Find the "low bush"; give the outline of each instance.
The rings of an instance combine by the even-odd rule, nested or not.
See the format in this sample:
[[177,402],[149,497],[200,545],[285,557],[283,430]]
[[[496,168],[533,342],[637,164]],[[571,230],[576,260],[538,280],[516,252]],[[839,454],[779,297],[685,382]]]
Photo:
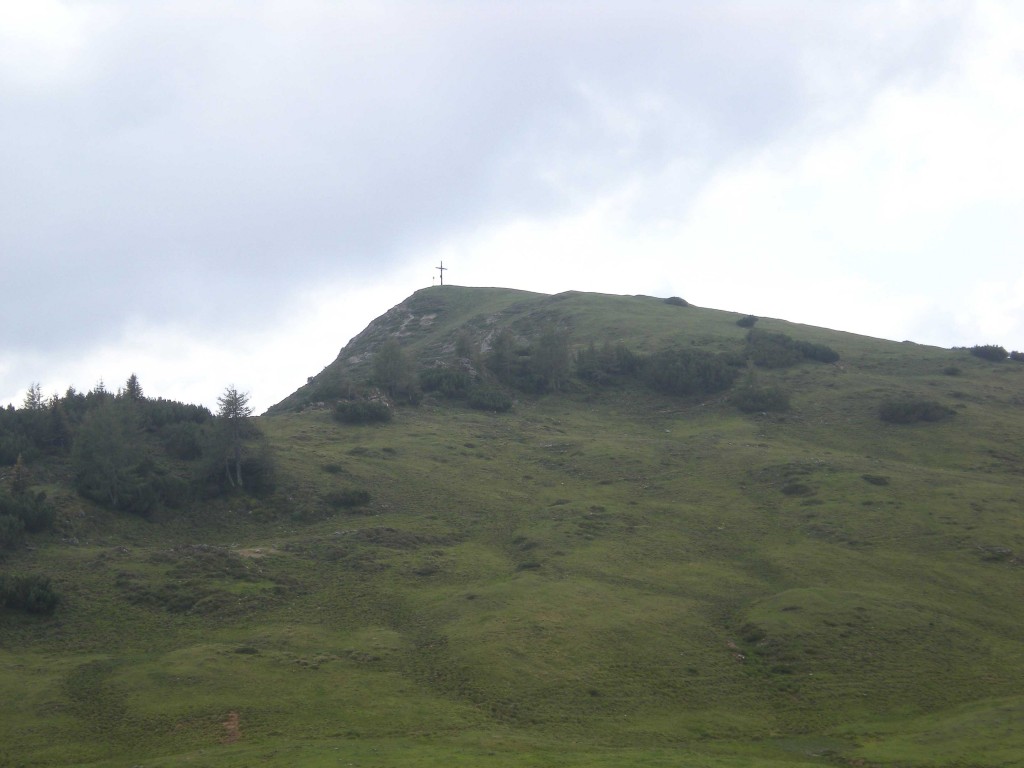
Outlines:
[[798,363],[803,359],[803,355],[796,347],[793,339],[786,334],[753,329],[748,332],[747,339],[747,353],[754,364],[760,367],[774,369],[789,367]]
[[10,495],[0,492],[0,517],[7,516],[19,520],[23,525],[23,529],[28,532],[39,532],[49,529],[55,521],[56,511],[52,504],[48,503],[45,492],[32,493],[26,492]]
[[643,368],[643,377],[646,383],[654,389],[667,394],[684,396],[693,395],[704,395],[723,391],[731,387],[738,373],[735,367],[731,366],[726,357],[699,350],[665,350],[653,354],[645,360]]
[[751,329],[747,335],[747,353],[755,365],[767,368],[784,368],[798,363],[805,359],[828,363],[838,362],[840,354],[827,345],[795,340],[785,334]]
[[467,402],[474,409],[498,412],[507,412],[512,408],[514,400],[506,392],[495,387],[480,386],[472,389],[469,394]]
[[329,493],[324,500],[332,507],[336,509],[344,508],[349,509],[367,505],[371,500],[371,495],[367,490],[346,488]]
[[879,410],[879,416],[882,421],[895,424],[907,424],[921,422],[932,422],[939,421],[952,416],[955,412],[951,409],[935,401],[913,398],[902,398],[888,401],[882,404]]
[[1005,360],[1008,356],[1007,350],[1001,346],[997,345],[976,345],[969,349],[971,354],[982,359],[998,362]]
[[758,317],[751,315],[747,315],[737,320],[736,323],[739,327],[746,328],[752,328],[756,324],[759,319]]
[[791,405],[788,393],[778,386],[766,386],[746,385],[735,390],[730,399],[737,408],[745,413],[762,412],[778,412],[787,411]]
[[780,490],[784,495],[791,496],[806,496],[811,495],[815,492],[809,485],[795,481],[791,481],[782,486]]
[[340,401],[334,408],[333,417],[338,421],[349,424],[385,423],[392,419],[392,409],[387,403],[380,401],[356,400],[358,401]]
[[588,347],[577,350],[574,357],[576,375],[583,380],[598,384],[603,384],[611,381],[618,377],[628,376],[637,373],[642,364],[642,357],[622,343],[614,345],[607,341],[599,349],[592,341]]
[[664,303],[675,306],[685,307],[689,306],[688,302],[680,297],[676,296],[675,296],[664,299]]
[[181,460],[194,460],[202,457],[203,435],[201,425],[191,422],[180,422],[167,427],[163,434],[163,440],[166,452],[172,457]]
[[1020,362],[1024,362],[1024,353],[1017,351],[1013,351],[1009,353],[1009,358],[1014,361]]
[[837,362],[840,358],[839,354],[834,350],[826,345],[813,343],[804,341],[797,341],[795,344],[797,350],[802,354],[804,358],[820,362],[829,363]]
[[22,542],[24,538],[25,526],[21,519],[7,514],[0,514],[0,549],[9,548],[14,548]]
[[472,384],[472,378],[467,371],[455,368],[440,366],[419,371],[419,384],[424,392],[436,392],[449,397],[461,397],[466,395]]
[[0,574],[0,608],[38,614],[51,614],[56,608],[60,601],[60,597],[53,587],[49,577],[34,574],[22,576]]

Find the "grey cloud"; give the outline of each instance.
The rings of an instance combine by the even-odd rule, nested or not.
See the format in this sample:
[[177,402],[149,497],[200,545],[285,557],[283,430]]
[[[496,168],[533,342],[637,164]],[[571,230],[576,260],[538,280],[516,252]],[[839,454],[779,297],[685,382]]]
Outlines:
[[[955,16],[879,17],[886,4],[757,3],[699,4],[345,4],[299,3],[105,6],[115,21],[96,26],[73,78],[34,90],[0,89],[0,233],[6,295],[0,320],[9,329],[32,317],[32,332],[4,340],[10,349],[68,349],[115,336],[130,317],[213,329],[226,312],[245,324],[271,320],[291,290],[337,273],[356,280],[399,263],[423,243],[513,215],[549,216],[618,185],[635,173],[656,173],[681,159],[691,178],[677,207],[714,167],[796,130],[830,98],[842,115],[885,81],[939,72],[955,41]],[[808,86],[808,62],[824,61],[837,92],[823,95]]]

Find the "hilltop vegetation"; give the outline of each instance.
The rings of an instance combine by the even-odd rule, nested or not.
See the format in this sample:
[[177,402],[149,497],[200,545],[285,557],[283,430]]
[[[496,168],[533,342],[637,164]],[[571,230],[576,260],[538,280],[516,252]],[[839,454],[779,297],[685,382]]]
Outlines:
[[[380,394],[400,403],[418,403],[425,394],[436,393],[483,410],[507,411],[516,396],[579,391],[583,388],[642,385],[660,393],[678,396],[708,396],[729,390],[745,368],[785,369],[806,361],[838,363],[840,354],[823,343],[795,339],[783,332],[754,329],[742,318],[736,325],[749,328],[745,333],[695,338],[677,331],[686,324],[688,302],[676,296],[664,301],[640,297],[596,297],[572,292],[551,297],[490,289],[474,289],[468,292],[421,291],[383,316],[350,343],[333,364],[269,412],[297,410],[327,402],[343,402],[342,412],[352,411],[349,401],[381,401]],[[639,334],[627,326],[605,323],[596,304],[646,304],[647,323],[664,323],[660,332]],[[752,372],[744,378],[746,394],[758,388]]]
[[[1019,761],[1024,739],[1012,725],[1024,711],[1022,625],[1024,368],[1014,356],[901,344],[647,297],[530,293],[446,286],[418,292],[371,324],[323,372],[264,416],[228,426],[204,409],[121,394],[75,394],[0,413],[5,515],[23,524],[0,566],[7,605],[0,613],[0,765],[408,765],[1003,766]],[[117,490],[82,479],[101,456],[115,456]],[[237,437],[246,482],[235,485]]]

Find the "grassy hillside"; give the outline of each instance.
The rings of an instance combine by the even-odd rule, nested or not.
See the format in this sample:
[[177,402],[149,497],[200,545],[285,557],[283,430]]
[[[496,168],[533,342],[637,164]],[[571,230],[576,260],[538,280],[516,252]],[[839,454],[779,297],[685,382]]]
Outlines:
[[[967,352],[889,342],[762,318],[756,328],[831,347],[842,359],[754,371],[758,384],[786,390],[789,411],[743,414],[725,392],[699,397],[665,396],[628,377],[595,384],[574,379],[547,395],[516,393],[512,411],[494,414],[430,392],[382,425],[341,425],[324,406],[344,383],[365,382],[379,345],[396,336],[420,369],[451,358],[461,333],[481,355],[502,327],[526,341],[551,326],[566,333],[574,350],[611,341],[649,355],[670,346],[732,355],[745,349],[739,314],[666,303],[660,299],[571,293],[556,296],[447,286],[419,292],[372,324],[308,385],[258,420],[277,457],[277,491],[265,497],[236,496],[142,519],[98,507],[69,491],[60,459],[33,469],[59,507],[57,528],[5,557],[4,571],[50,574],[64,598],[52,617],[0,611],[0,765],[721,766],[1002,766],[1024,764],[1024,648],[1021,644],[1024,535],[1024,364],[980,360]],[[935,422],[887,423],[879,418],[880,405],[904,400],[936,402],[955,415]]]

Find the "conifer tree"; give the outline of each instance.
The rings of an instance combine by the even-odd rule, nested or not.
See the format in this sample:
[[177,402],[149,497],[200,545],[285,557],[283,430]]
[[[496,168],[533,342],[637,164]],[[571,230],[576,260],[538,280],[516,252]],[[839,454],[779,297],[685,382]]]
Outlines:
[[30,386],[25,396],[23,404],[25,409],[30,410],[42,410],[44,406],[44,402],[42,394],[41,385],[37,382],[33,382]]
[[252,415],[252,409],[248,406],[249,397],[248,393],[241,393],[233,385],[226,388],[223,394],[218,397],[218,412],[229,444],[225,452],[225,471],[229,485],[233,487],[243,487],[242,471],[242,441],[245,431],[246,420]]
[[130,401],[137,402],[144,399],[143,391],[141,386],[135,373],[132,373],[127,381],[123,392],[123,396]]

